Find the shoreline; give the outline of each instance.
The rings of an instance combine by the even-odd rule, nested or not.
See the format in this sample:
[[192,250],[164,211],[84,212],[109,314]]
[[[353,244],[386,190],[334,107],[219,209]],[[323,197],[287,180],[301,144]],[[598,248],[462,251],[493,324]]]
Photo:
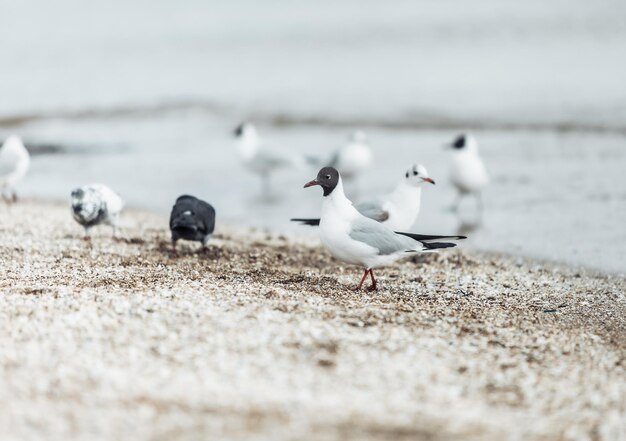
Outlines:
[[[270,126],[287,128],[302,127],[329,128],[345,128],[364,127],[377,129],[423,131],[480,131],[513,132],[517,131],[607,135],[626,135],[626,127],[618,121],[598,122],[589,123],[585,118],[560,118],[556,115],[546,115],[538,119],[526,114],[520,120],[509,116],[503,119],[497,115],[486,115],[478,119],[473,119],[464,114],[442,113],[432,109],[422,108],[391,116],[361,114],[347,115],[338,115],[333,118],[317,113],[286,113],[279,110],[253,112],[253,120]],[[77,121],[122,118],[144,118],[191,111],[204,113],[212,117],[228,119],[241,114],[241,110],[216,101],[184,98],[177,100],[158,100],[154,102],[142,102],[134,104],[119,103],[104,107],[80,107],[73,109],[52,108],[44,111],[24,111],[14,114],[0,113],[0,128],[15,129],[34,123],[51,120]]]
[[0,211],[0,259],[5,275],[0,284],[0,400],[6,410],[0,417],[0,429],[18,439],[305,439],[419,439],[429,440],[566,439],[592,437],[609,440],[626,435],[626,280],[622,277],[514,257],[461,249],[409,258],[379,272],[379,292],[353,292],[360,275],[358,269],[335,262],[311,239],[219,225],[206,253],[198,253],[199,244],[180,242],[181,256],[171,256],[166,217],[142,210],[125,210],[121,242],[111,241],[109,227],[95,228],[91,245],[85,243],[65,204],[27,200]]

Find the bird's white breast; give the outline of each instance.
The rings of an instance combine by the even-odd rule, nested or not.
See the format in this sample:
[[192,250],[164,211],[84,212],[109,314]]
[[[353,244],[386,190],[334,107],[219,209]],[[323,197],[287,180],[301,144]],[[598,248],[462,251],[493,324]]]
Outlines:
[[409,231],[413,225],[419,213],[421,201],[421,188],[409,186],[401,183],[388,198],[383,205],[383,209],[389,213],[389,218],[383,223],[389,228],[394,231]]
[[370,258],[377,255],[377,250],[372,247],[360,242],[354,240],[350,237],[351,225],[351,221],[361,214],[352,206],[351,202],[344,197],[335,196],[331,194],[323,202],[319,228],[320,232],[320,238],[323,244],[333,256],[343,261],[354,264],[366,265]]
[[340,149],[337,167],[343,175],[350,176],[366,169],[371,165],[372,159],[372,154],[370,148],[365,144],[357,142],[353,142]]
[[478,154],[470,153],[456,153],[452,159],[452,165],[450,178],[453,184],[463,193],[469,193],[479,191],[485,187],[489,181],[487,173],[483,163]]
[[19,137],[15,136],[10,136],[5,142],[0,149],[0,181],[10,186],[14,186],[18,182],[24,177],[28,170],[30,165],[30,155]]

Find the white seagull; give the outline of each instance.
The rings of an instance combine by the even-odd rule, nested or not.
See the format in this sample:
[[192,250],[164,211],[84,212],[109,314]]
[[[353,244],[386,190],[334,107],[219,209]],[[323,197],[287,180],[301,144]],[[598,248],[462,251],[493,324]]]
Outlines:
[[457,200],[453,208],[457,210],[463,197],[472,194],[477,198],[479,209],[482,211],[483,206],[482,201],[481,192],[489,182],[489,178],[486,170],[478,151],[478,146],[474,137],[468,134],[460,134],[452,143],[447,146],[453,150],[451,162],[450,178],[452,183],[458,191]]
[[373,161],[373,155],[370,147],[368,143],[368,139],[365,133],[361,131],[354,131],[348,138],[347,143],[340,147],[333,155],[329,163],[324,165],[332,166],[337,169],[345,179],[351,179],[355,178],[361,173],[370,167]]
[[265,147],[259,135],[255,126],[251,123],[245,122],[236,127],[234,131],[235,141],[238,152],[243,163],[250,171],[261,176],[265,192],[269,192],[270,188],[270,176],[273,172],[282,168],[294,167],[300,165],[296,159],[288,156],[269,151]]
[[[424,183],[435,184],[435,182],[429,175],[425,167],[421,165],[414,165],[409,169],[393,191],[381,198],[370,201],[366,201],[356,204],[355,207],[360,213],[367,217],[377,221],[383,224],[394,231],[407,231],[413,226],[420,212],[421,198],[422,187]],[[296,218],[291,221],[299,222],[305,225],[310,225],[314,226],[319,225],[320,219],[312,219]]]
[[334,257],[345,262],[365,267],[365,272],[356,290],[360,290],[369,273],[372,283],[369,290],[377,290],[377,284],[372,269],[389,265],[399,259],[416,253],[457,246],[447,241],[466,238],[462,236],[431,236],[408,233],[397,233],[372,219],[362,216],[344,194],[342,181],[339,172],[333,167],[323,167],[315,179],[305,184],[305,188],[318,185],[322,187],[324,198],[320,221],[320,237],[323,244]]
[[30,156],[20,137],[15,135],[10,135],[5,141],[0,148],[0,190],[5,201],[17,202],[17,194],[15,188],[18,182],[22,180],[28,171],[30,164]]
[[85,234],[84,239],[90,241],[90,229],[95,226],[102,224],[110,225],[113,230],[113,238],[118,239],[119,216],[125,204],[121,197],[107,186],[100,184],[91,184],[72,190],[70,203],[73,217],[78,223],[84,227]]

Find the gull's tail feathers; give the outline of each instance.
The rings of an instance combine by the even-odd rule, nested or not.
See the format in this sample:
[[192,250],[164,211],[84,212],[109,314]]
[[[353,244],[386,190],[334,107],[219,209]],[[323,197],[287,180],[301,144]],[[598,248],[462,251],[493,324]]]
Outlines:
[[293,218],[289,220],[293,222],[298,222],[302,225],[317,226],[319,226],[320,222],[320,218],[315,219],[297,218]]
[[438,242],[430,243],[426,242],[421,242],[427,250],[434,250],[444,248],[448,248],[457,246],[457,244],[448,242]]
[[457,244],[446,241],[453,240],[459,240],[466,239],[466,236],[453,236],[431,235],[426,235],[402,232],[395,232],[398,234],[406,236],[419,242],[424,246],[425,250],[431,251],[444,248],[449,248],[457,246]]
[[455,235],[451,236],[437,235],[427,235],[419,234],[404,232],[396,232],[396,234],[404,235],[411,238],[424,244],[430,244],[434,245],[433,241],[434,242],[445,240],[459,240],[466,239],[466,236]]

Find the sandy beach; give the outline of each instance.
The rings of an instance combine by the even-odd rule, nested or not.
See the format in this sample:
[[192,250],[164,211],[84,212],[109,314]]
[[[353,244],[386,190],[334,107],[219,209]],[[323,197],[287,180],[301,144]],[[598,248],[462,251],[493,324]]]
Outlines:
[[184,244],[178,257],[170,253],[166,218],[147,212],[127,210],[122,241],[111,241],[109,228],[96,229],[91,244],[82,241],[82,231],[63,204],[28,200],[12,206],[0,206],[0,257],[3,275],[0,285],[0,430],[3,440],[204,440],[208,439],[285,440],[381,439],[398,440],[615,440],[626,439],[626,283],[623,277],[569,269],[551,264],[460,249],[413,258],[379,272],[379,292],[353,292],[361,271],[334,261],[313,239],[219,226],[208,252],[197,252],[199,244]]

